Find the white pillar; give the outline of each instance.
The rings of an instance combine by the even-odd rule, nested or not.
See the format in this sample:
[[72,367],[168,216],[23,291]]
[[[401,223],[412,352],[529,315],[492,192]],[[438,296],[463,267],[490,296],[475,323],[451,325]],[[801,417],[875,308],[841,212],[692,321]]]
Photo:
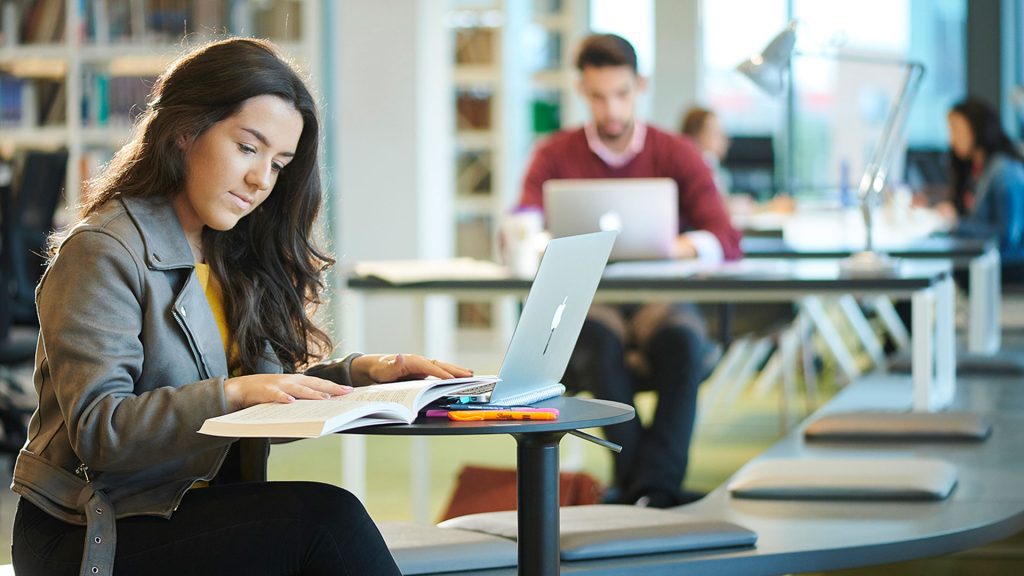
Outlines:
[[[454,169],[451,94],[452,35],[445,25],[446,0],[351,0],[333,5],[333,75],[324,128],[332,132],[333,150],[328,172],[331,190],[335,197],[335,238],[340,269],[358,260],[379,259],[443,258],[453,254],[454,223],[453,214]],[[417,336],[423,327],[411,325],[413,303],[406,299],[376,298],[367,302],[364,344],[373,351],[422,351],[425,345]]]
[[[328,164],[328,185],[335,198],[333,218],[336,254],[341,271],[360,260],[387,259],[445,258],[453,254],[454,223],[453,208],[454,181],[452,75],[452,35],[445,22],[447,0],[350,0],[333,4],[330,15],[332,75],[324,115],[324,129],[329,132],[332,149]],[[429,299],[425,310],[421,301],[384,297],[365,300],[359,313],[362,324],[361,352],[418,352],[447,356],[450,352],[452,306],[449,299]],[[362,436],[345,436],[345,451],[355,456],[346,459],[345,482],[360,498],[365,496],[365,468],[355,469],[366,456]],[[412,481],[418,489],[416,517],[424,516],[427,468],[414,466]],[[345,334],[346,296],[342,289],[335,309],[341,326],[334,333]],[[349,351],[345,341],[337,343],[342,350]]]
[[700,92],[701,49],[702,35],[700,16],[700,0],[655,0],[655,52],[657,56],[656,67],[651,79],[653,94],[650,120],[656,125],[674,131],[678,129],[684,109],[697,103]]

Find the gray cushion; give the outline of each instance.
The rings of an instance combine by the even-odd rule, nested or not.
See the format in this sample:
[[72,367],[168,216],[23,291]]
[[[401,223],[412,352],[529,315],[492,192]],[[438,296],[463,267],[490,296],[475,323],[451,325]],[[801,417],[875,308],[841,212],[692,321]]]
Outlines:
[[953,465],[942,460],[923,458],[772,458],[753,461],[742,468],[728,484],[727,488],[735,497],[769,499],[856,500],[939,500],[948,497],[956,483],[957,471]]
[[475,532],[439,528],[435,526],[405,522],[384,522],[378,526],[402,573],[408,575],[516,566],[517,562],[517,545],[509,540]]
[[[623,505],[581,505],[560,508],[560,540],[561,558],[567,561],[679,551],[687,551],[739,546],[752,546],[756,541],[757,535],[748,529],[723,521],[701,519],[677,512]],[[443,522],[438,526],[477,531],[512,539],[517,537],[517,513],[513,511],[466,515]]]
[[864,411],[856,412],[832,413],[817,419],[808,425],[804,431],[805,437],[809,440],[845,441],[982,441],[990,435],[992,428],[989,422],[979,414],[964,412],[900,412]]

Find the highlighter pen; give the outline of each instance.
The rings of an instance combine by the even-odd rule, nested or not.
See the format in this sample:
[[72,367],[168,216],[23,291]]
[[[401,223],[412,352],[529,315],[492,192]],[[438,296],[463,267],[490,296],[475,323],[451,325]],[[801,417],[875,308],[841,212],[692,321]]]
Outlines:
[[503,411],[497,410],[490,411],[478,410],[471,410],[469,411],[448,411],[448,419],[456,421],[472,421],[495,420],[557,420],[557,415],[550,412]]

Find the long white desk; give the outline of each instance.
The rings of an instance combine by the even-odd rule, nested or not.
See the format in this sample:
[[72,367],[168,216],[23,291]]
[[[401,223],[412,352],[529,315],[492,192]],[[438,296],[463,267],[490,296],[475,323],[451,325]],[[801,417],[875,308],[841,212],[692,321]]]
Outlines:
[[[904,261],[896,274],[876,277],[847,277],[840,274],[838,259],[795,260],[785,259],[749,259],[713,267],[700,267],[687,262],[650,262],[610,266],[598,289],[595,301],[608,302],[795,302],[807,296],[822,295],[884,296],[911,300],[914,335],[912,371],[916,393],[916,408],[922,410],[940,409],[950,402],[953,395],[955,360],[954,290],[948,261]],[[528,292],[532,281],[514,278],[475,280],[451,279],[395,285],[376,278],[348,278],[346,316],[343,320],[343,334],[348,345],[357,347],[362,341],[363,312],[360,299],[376,293],[398,293],[416,297],[443,294],[460,297],[485,299],[505,295],[522,296]]]
[[[951,402],[955,386],[955,354],[954,291],[949,262],[923,261],[905,261],[896,275],[874,278],[842,277],[836,260],[743,260],[713,268],[695,269],[691,264],[674,262],[650,263],[606,276],[599,287],[595,300],[606,302],[692,301],[709,302],[793,302],[812,295],[887,296],[911,301],[913,319],[912,372],[915,394],[914,407],[923,410],[941,409]],[[448,279],[397,285],[375,278],[348,278],[348,288],[341,297],[345,299],[342,333],[348,349],[358,350],[363,341],[362,328],[365,323],[362,300],[375,294],[402,294],[418,298],[443,294],[468,298],[492,298],[505,295],[524,296],[532,283],[522,279],[496,279],[480,280]],[[361,438],[345,435],[346,456],[343,477],[344,485],[358,495],[365,485],[363,476]],[[419,319],[410,319],[410,325],[417,325]]]
[[[967,346],[969,352],[986,355],[995,354],[1000,349],[1001,339],[1000,311],[1001,307],[1000,257],[997,243],[992,239],[974,239],[945,236],[932,236],[885,247],[885,252],[894,258],[907,259],[949,259],[956,270],[967,270],[970,284],[968,294],[969,304]],[[845,257],[857,251],[858,245],[792,245],[781,237],[745,237],[741,245],[746,258],[822,258],[831,259]]]

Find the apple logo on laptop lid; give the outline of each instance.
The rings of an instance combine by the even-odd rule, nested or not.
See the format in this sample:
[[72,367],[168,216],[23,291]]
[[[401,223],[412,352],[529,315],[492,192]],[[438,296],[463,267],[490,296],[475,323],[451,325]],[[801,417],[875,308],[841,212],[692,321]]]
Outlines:
[[555,310],[554,314],[553,314],[551,326],[548,338],[543,351],[542,355],[546,354],[547,351],[554,333],[561,321],[565,309],[568,296],[564,296],[563,300]]
[[600,231],[612,231],[621,232],[622,228],[622,220],[618,212],[612,210],[604,213],[599,217],[598,224]]

